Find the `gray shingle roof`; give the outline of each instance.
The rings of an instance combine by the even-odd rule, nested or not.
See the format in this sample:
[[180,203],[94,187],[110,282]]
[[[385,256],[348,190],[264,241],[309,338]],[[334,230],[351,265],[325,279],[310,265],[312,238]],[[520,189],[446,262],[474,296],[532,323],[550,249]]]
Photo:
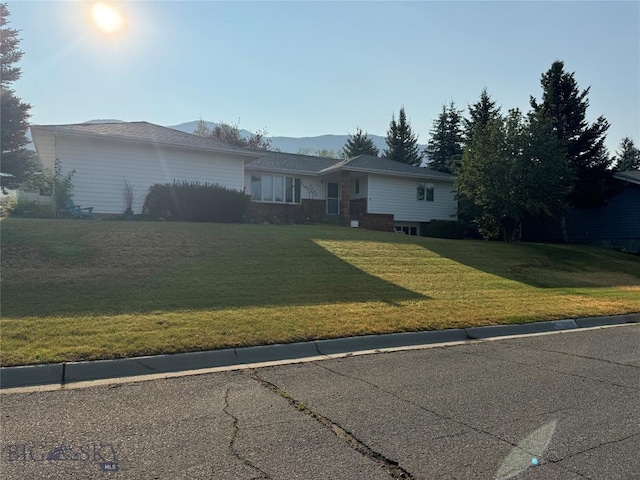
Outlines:
[[65,131],[89,134],[128,138],[155,143],[171,144],[216,150],[229,151],[241,153],[245,153],[249,156],[257,156],[253,152],[222,142],[216,141],[147,122],[135,122],[99,123],[68,124],[64,125],[33,125],[34,128],[64,132]]
[[274,171],[294,172],[315,174],[334,165],[341,160],[329,158],[269,151],[253,151],[260,154],[261,158],[254,160],[246,165],[247,169]]
[[407,164],[390,160],[386,158],[376,157],[368,155],[359,155],[359,156],[346,160],[340,162],[322,171],[321,173],[327,173],[340,169],[349,170],[364,171],[374,173],[376,172],[406,176],[417,176],[435,179],[452,179],[453,175],[421,167],[414,166]]

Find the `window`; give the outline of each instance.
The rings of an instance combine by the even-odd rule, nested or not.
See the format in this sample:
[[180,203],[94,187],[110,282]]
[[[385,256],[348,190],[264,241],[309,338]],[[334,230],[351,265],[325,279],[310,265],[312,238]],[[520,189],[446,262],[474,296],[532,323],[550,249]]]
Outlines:
[[355,194],[359,194],[360,192],[360,182],[358,178],[356,179],[355,180]]
[[298,178],[276,175],[251,175],[251,199],[254,201],[270,202],[287,203],[300,203],[301,197],[301,180]]
[[419,183],[417,187],[417,201],[434,201],[434,185],[429,183]]
[[395,232],[398,233],[403,233],[403,234],[416,236],[417,234],[417,227],[415,226],[402,226],[396,225],[395,228]]

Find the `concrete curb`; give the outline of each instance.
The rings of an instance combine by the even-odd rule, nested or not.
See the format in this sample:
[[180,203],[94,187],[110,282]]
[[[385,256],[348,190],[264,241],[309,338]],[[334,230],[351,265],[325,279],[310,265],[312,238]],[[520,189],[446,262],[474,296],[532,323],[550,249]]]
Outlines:
[[432,331],[411,332],[377,335],[371,335],[285,344],[280,344],[186,353],[107,360],[10,367],[0,368],[0,389],[69,383],[175,372],[294,359],[317,357],[354,352],[484,339],[506,336],[580,329],[623,324],[640,323],[640,313],[624,315],[595,317],[511,325],[502,325]]

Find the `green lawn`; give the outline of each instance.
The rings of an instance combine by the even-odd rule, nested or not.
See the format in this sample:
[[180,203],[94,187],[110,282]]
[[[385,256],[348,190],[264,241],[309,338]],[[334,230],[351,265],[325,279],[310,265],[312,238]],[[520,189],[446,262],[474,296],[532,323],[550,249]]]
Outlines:
[[640,311],[640,257],[590,247],[538,244],[514,244],[422,238],[328,226],[237,225],[17,219],[2,220],[1,365],[13,365],[176,352],[355,335],[533,321]]

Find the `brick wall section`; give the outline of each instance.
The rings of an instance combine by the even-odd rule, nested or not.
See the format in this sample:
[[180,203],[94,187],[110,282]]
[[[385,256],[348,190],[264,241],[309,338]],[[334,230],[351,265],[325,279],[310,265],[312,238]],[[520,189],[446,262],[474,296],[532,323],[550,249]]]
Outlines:
[[358,198],[350,201],[350,207],[351,219],[359,221],[359,226],[364,229],[381,231],[392,232],[394,231],[394,216],[390,214],[367,214],[367,198]]
[[391,232],[395,232],[394,225],[394,216],[390,214],[364,214],[359,217],[359,226],[364,229],[380,231]]
[[344,170],[341,174],[341,197],[340,212],[343,219],[347,223],[350,219],[350,172]]
[[250,202],[245,218],[251,223],[284,223],[288,224],[317,223],[324,222],[326,215],[326,202],[323,200],[302,199],[302,203],[298,205],[292,204],[266,203]]

